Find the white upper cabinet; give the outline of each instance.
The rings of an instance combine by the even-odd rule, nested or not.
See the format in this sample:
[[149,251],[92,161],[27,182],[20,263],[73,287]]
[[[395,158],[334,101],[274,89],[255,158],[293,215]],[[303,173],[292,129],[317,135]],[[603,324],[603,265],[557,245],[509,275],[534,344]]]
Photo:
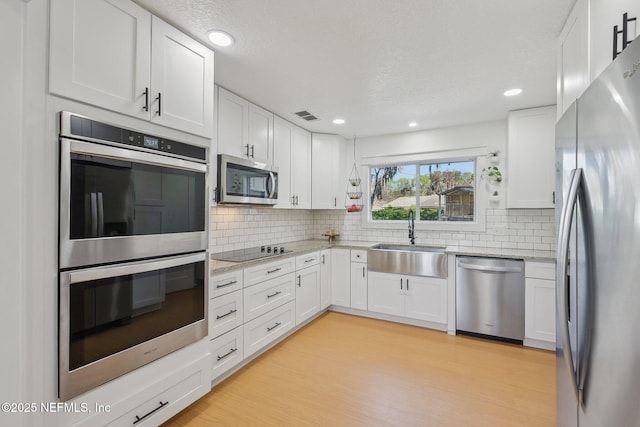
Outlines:
[[191,133],[207,137],[213,136],[214,53],[129,0],[55,0],[51,2],[50,43],[50,93],[66,97]]
[[557,53],[557,117],[559,118],[566,110],[582,93],[589,86],[589,72],[588,17],[588,5],[587,0],[578,0],[575,4],[573,9],[566,22],[558,40]]
[[311,205],[312,209],[344,209],[344,201],[347,179],[344,172],[344,163],[346,146],[344,138],[338,135],[322,134],[313,133],[312,136],[312,178],[311,182],[312,188],[312,200]]
[[[629,22],[627,26],[627,41],[629,42],[635,39],[640,33],[640,3],[636,0],[589,0],[590,29],[589,33],[590,41],[590,73],[591,81],[598,77],[601,73],[613,60],[613,27],[617,25],[620,32],[623,28],[623,14],[627,13],[629,18],[636,18],[636,21]],[[618,51],[622,51],[622,34],[618,34]]]
[[268,164],[273,164],[274,115],[267,111],[234,94],[219,86],[218,91],[218,148],[219,154],[226,154],[255,160]]
[[[613,60],[613,28],[617,25],[620,32],[623,28],[623,14],[627,13],[629,19],[636,17],[636,21],[627,22],[627,41],[631,41],[640,35],[640,3],[636,0],[577,0],[566,22],[558,40],[557,51],[558,80],[557,85],[558,118],[588,86]],[[623,34],[618,34],[617,38],[618,52],[623,49]]]
[[214,59],[213,52],[155,16],[152,18],[151,91],[151,120],[159,124],[197,134],[211,137],[213,131],[214,107]]
[[291,192],[294,198],[295,207],[299,209],[311,209],[311,172],[312,168],[311,145],[311,133],[298,127],[294,127],[291,148]]
[[295,199],[292,194],[291,183],[291,159],[292,155],[291,150],[294,129],[294,125],[276,116],[274,122],[274,164],[278,169],[278,203],[273,207],[278,208],[292,208],[295,204]]
[[227,154],[239,157],[247,157],[248,153],[248,114],[249,102],[242,98],[218,86],[218,103],[217,107],[218,121],[217,125],[218,135],[218,154]]
[[50,41],[50,92],[83,101],[109,109],[148,120],[151,115],[145,109],[146,98],[150,97],[151,37],[151,14],[129,0],[53,0],[51,4]]
[[507,208],[554,208],[555,173],[554,168],[555,160],[555,128],[556,106],[550,106],[509,112],[508,123],[508,153],[506,181],[507,187]]

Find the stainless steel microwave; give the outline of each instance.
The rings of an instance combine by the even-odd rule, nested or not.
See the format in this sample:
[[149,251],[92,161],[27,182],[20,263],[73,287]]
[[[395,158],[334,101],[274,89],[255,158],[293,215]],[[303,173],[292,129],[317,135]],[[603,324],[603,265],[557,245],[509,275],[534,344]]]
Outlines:
[[227,155],[218,155],[217,172],[218,183],[217,194],[217,202],[221,204],[244,204],[275,205],[278,201],[278,168],[259,162]]

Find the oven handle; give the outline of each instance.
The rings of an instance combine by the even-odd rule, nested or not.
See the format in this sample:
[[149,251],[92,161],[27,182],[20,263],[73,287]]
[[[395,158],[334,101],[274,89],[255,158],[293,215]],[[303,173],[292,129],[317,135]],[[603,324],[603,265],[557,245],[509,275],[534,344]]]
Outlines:
[[150,153],[105,145],[61,138],[61,142],[69,145],[70,153],[93,155],[125,161],[133,161],[141,163],[164,167],[169,167],[192,171],[205,173],[207,168],[206,164]]
[[98,192],[97,195],[97,237],[104,237],[104,213],[103,196],[103,192]]
[[206,252],[199,252],[199,253],[181,256],[176,256],[164,258],[157,260],[147,260],[134,262],[112,266],[104,266],[88,268],[67,272],[69,284],[119,276],[140,273],[162,269],[203,261],[206,259]]

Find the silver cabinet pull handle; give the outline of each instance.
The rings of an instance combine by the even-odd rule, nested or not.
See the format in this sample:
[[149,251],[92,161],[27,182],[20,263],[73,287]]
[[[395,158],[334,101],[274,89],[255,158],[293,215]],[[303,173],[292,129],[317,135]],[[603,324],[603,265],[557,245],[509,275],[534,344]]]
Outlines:
[[300,287],[301,287],[301,275],[298,275],[297,278],[297,286]]
[[250,157],[249,150],[249,144],[247,144],[246,146],[245,144],[246,150],[246,156],[249,157]]
[[216,289],[222,288],[228,286],[230,286],[237,283],[237,280],[233,280],[224,284],[216,285]]
[[275,272],[279,271],[283,268],[275,268],[277,269],[267,271],[267,274],[271,274]]
[[232,309],[227,313],[222,315],[218,315],[216,316],[216,320],[218,320],[228,316],[232,314],[237,312],[237,309]]
[[221,356],[217,356],[217,361],[224,359],[229,356],[236,352],[239,349],[235,348],[231,348],[230,351],[225,354]]
[[254,145],[251,145],[251,158],[254,158]]
[[365,276],[365,267],[364,266],[362,267],[363,275],[362,277],[364,278]]
[[278,291],[272,294],[268,295],[267,296],[268,299],[276,296],[282,293],[280,292],[282,291]]
[[281,322],[276,322],[274,326],[271,327],[267,327],[267,332],[269,332],[274,329],[281,325]]
[[307,259],[303,262],[307,263],[311,262],[315,260],[315,258],[310,258],[308,259]]
[[404,279],[400,278],[400,287],[402,291],[403,288],[403,280]]
[[409,289],[409,280],[407,277],[406,282],[406,288],[408,292]]

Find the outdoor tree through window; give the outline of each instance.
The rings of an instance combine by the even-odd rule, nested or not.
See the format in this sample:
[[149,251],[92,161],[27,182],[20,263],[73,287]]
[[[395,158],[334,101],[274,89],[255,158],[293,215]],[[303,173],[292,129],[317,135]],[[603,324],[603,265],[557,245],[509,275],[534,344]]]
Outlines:
[[370,186],[369,203],[371,219],[375,221],[406,220],[410,209],[420,214],[415,216],[418,221],[475,221],[475,160],[465,161],[424,163],[374,167],[370,167],[369,172]]

